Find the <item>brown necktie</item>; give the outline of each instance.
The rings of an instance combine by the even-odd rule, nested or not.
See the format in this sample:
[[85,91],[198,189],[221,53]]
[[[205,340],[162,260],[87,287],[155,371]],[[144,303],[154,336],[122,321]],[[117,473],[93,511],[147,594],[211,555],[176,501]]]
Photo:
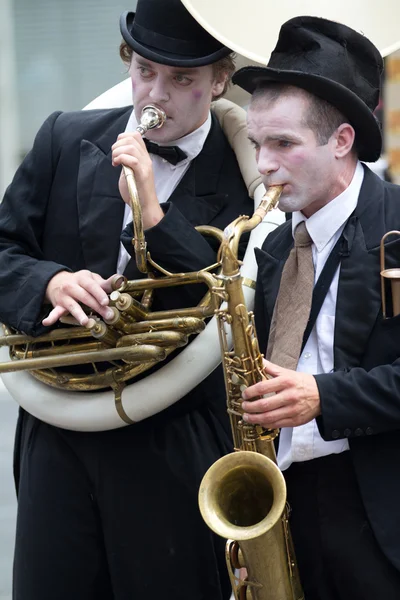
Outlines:
[[294,246],[284,266],[278,294],[272,318],[266,358],[282,367],[295,370],[297,365],[301,350],[304,332],[310,315],[314,282],[314,270],[311,247],[312,241],[303,220],[296,228],[294,236]]

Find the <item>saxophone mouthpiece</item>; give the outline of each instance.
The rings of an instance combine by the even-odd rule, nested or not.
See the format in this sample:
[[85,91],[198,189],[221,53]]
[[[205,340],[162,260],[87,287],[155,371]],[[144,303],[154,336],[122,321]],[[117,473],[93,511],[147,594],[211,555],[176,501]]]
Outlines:
[[283,186],[281,185],[275,185],[267,188],[266,192],[262,199],[262,203],[264,200],[269,202],[270,204],[270,208],[268,209],[272,209],[276,207],[278,203],[283,190]]
[[283,190],[283,185],[269,186],[258,207],[254,213],[260,217],[261,221],[269,211],[275,208],[278,204],[281,195]]

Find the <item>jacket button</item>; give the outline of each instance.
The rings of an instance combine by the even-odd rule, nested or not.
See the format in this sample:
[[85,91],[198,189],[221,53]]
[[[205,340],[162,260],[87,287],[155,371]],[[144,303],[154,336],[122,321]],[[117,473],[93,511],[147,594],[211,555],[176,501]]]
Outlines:
[[337,430],[333,430],[332,433],[332,438],[334,439],[338,439],[340,436],[340,432]]
[[351,433],[352,433],[351,430],[351,429],[346,428],[343,433],[344,433],[345,438],[346,437],[350,437]]
[[372,427],[367,427],[366,429],[366,433],[367,435],[371,435],[375,432],[374,431]]
[[361,428],[357,428],[355,431],[355,435],[358,436],[362,436],[364,433],[362,429]]

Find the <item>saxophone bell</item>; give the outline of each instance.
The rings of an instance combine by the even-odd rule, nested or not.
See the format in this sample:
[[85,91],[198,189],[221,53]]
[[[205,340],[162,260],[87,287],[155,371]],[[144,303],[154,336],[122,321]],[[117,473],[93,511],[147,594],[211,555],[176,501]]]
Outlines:
[[[224,456],[211,466],[204,477],[199,490],[199,505],[202,516],[207,525],[217,534],[227,539],[226,561],[235,600],[263,600],[269,598],[276,600],[299,600],[303,597],[301,590],[293,591],[295,566],[288,551],[288,541],[285,536],[285,530],[282,526],[286,507],[286,486],[284,478],[278,466],[270,459],[260,453],[249,451],[241,451]],[[235,574],[235,569],[245,567],[248,572],[247,580],[238,580]]]

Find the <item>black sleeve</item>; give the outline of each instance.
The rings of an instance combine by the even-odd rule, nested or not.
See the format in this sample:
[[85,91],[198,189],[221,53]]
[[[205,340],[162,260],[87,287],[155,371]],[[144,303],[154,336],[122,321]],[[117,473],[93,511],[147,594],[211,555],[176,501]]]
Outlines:
[[340,438],[375,434],[400,429],[400,359],[391,364],[378,366],[368,371],[358,367],[315,376],[321,398],[321,415],[317,420],[318,425],[322,438],[327,441]]
[[[194,227],[172,203],[168,202],[162,205],[164,216],[157,225],[145,231],[145,236],[151,258],[165,269],[174,273],[196,271],[214,263],[216,259],[216,251],[208,242],[206,238],[196,231]],[[124,231],[121,239],[128,252],[132,254],[133,248],[131,241],[133,234],[132,222]]]
[[44,260],[41,245],[48,199],[51,188],[55,163],[52,146],[52,134],[55,123],[60,113],[54,113],[43,124],[36,137],[33,148],[22,163],[6,192],[0,208],[0,320],[5,323],[29,334],[38,334],[45,328],[40,324],[43,299],[48,282],[58,272],[69,268],[51,261]]

